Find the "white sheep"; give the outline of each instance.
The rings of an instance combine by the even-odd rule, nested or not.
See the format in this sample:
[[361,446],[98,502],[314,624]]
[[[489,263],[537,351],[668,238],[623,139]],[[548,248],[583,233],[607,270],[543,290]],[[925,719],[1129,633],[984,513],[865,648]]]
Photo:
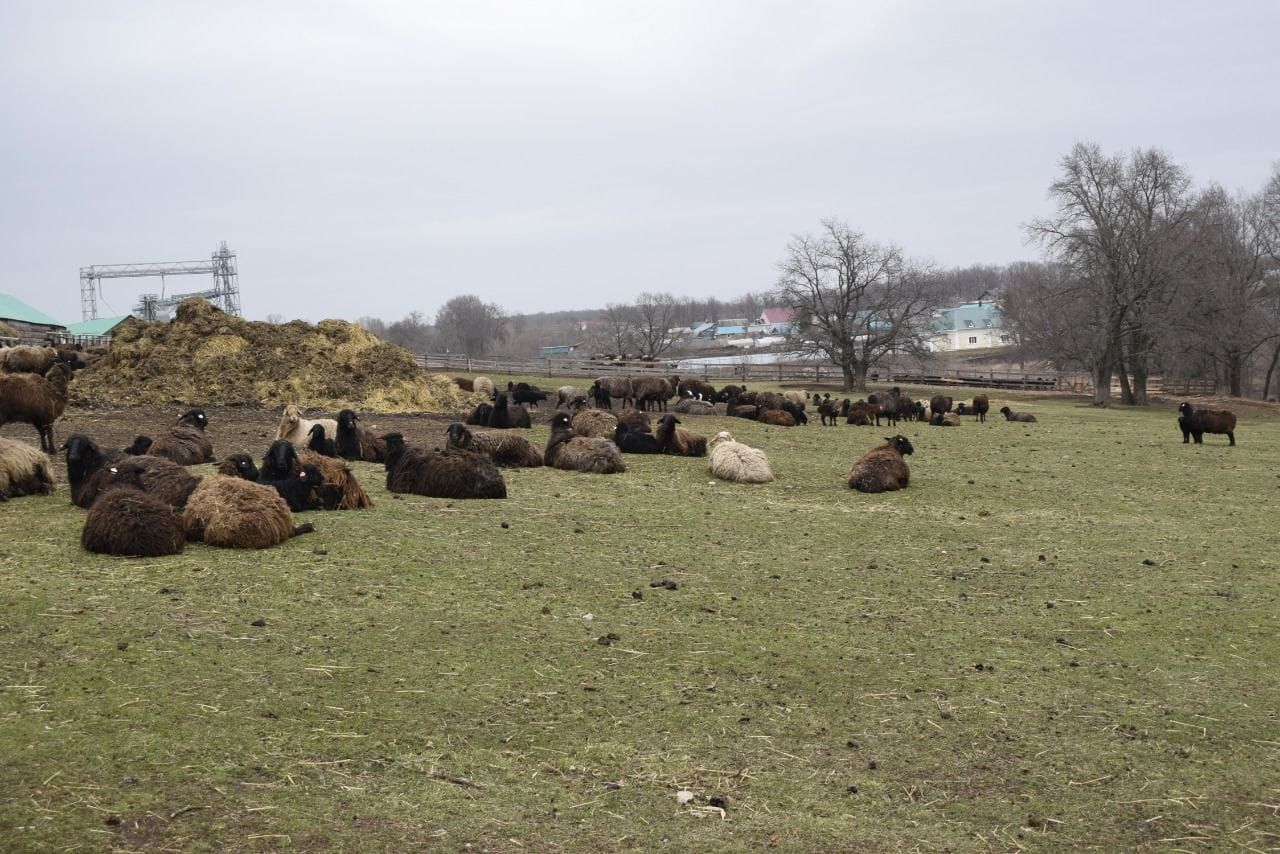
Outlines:
[[302,417],[300,408],[296,405],[291,404],[286,406],[277,430],[276,439],[285,439],[297,446],[306,447],[309,442],[311,428],[318,423],[324,427],[326,437],[337,437],[337,421],[331,418],[307,419]]
[[473,391],[478,395],[482,395],[487,400],[492,400],[495,395],[495,387],[493,382],[490,378],[483,376],[476,376],[473,382]]
[[36,494],[47,494],[52,491],[54,484],[47,455],[26,442],[0,437],[0,501],[13,497]]
[[809,397],[806,391],[800,390],[784,390],[781,395],[788,401],[798,405],[803,405],[807,403]]
[[726,480],[744,483],[764,483],[774,481],[774,476],[766,456],[762,450],[738,442],[726,431],[721,431],[710,442],[709,469],[714,476]]

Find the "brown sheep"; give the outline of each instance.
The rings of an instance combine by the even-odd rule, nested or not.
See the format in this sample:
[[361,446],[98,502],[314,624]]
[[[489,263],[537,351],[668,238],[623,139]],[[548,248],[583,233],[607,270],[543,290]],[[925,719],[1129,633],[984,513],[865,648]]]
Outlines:
[[796,426],[796,421],[792,414],[781,409],[760,409],[757,415],[757,420],[763,423],[775,426],[788,427],[792,427]]
[[758,392],[753,402],[763,410],[781,410],[787,399],[783,394],[772,392]]
[[542,453],[535,448],[522,436],[504,431],[490,432],[469,430],[462,424],[456,422],[449,425],[447,432],[448,447],[486,454],[500,467],[538,467],[543,465]]
[[702,436],[696,434],[680,426],[680,422],[674,415],[668,414],[660,419],[655,437],[662,452],[666,454],[682,456],[700,457],[706,455],[707,440]]
[[979,422],[985,422],[987,414],[989,410],[989,397],[985,394],[980,394],[973,397],[972,407],[972,411]]
[[641,376],[632,380],[632,384],[636,408],[646,411],[651,408],[666,412],[668,400],[675,395],[675,386],[678,382],[678,378],[667,378],[655,376]]
[[939,412],[944,413],[951,411],[953,403],[952,397],[941,395],[934,395],[930,401],[930,419]]
[[314,531],[314,526],[309,523],[295,527],[288,505],[276,490],[268,486],[221,475],[212,475],[203,479],[192,493],[183,511],[182,522],[188,540],[204,542],[209,545],[228,548],[261,549],[276,546],[295,536]]
[[1203,444],[1203,434],[1224,434],[1228,437],[1230,446],[1235,446],[1234,431],[1236,424],[1236,417],[1233,412],[1226,410],[1197,410],[1188,402],[1182,402],[1178,409],[1180,415],[1178,422],[1186,444],[1193,438],[1196,444]]
[[[596,396],[598,401],[606,397],[610,399],[616,399],[621,401],[623,406],[635,404],[635,393],[632,381],[629,377],[617,376],[603,376],[596,379],[593,389],[599,391]],[[612,408],[610,406],[601,408]]]
[[570,417],[570,422],[574,431],[577,435],[589,438],[612,438],[616,431],[618,419],[609,412],[598,409],[584,409],[574,413]]
[[652,433],[651,423],[648,414],[635,408],[628,407],[621,410],[616,417],[619,423],[625,423],[630,430],[645,433]]
[[519,404],[509,405],[507,393],[498,393],[492,406],[486,426],[493,429],[528,428],[532,426],[531,418],[527,409]]
[[47,453],[54,453],[56,449],[53,425],[66,408],[70,370],[63,365],[54,365],[42,376],[32,373],[0,374],[0,427],[7,423],[22,422],[33,424],[40,437],[41,449]]
[[225,476],[238,477],[255,483],[259,476],[259,471],[252,457],[245,453],[236,453],[224,457],[216,468],[216,473]]
[[184,466],[214,461],[212,444],[204,432],[207,425],[207,417],[202,408],[192,408],[182,415],[168,433],[154,440],[149,450],[150,455],[167,459]]
[[349,467],[342,460],[307,450],[298,453],[298,466],[314,465],[321,471],[324,483],[321,493],[326,510],[350,510],[372,508],[374,504]]
[[937,412],[932,415],[929,422],[931,426],[952,427],[958,427],[963,425],[960,417],[957,413],[951,412]]
[[474,378],[460,377],[455,376],[450,378],[454,382],[457,387],[463,391],[470,392],[474,392]]
[[906,437],[899,435],[886,439],[885,443],[870,450],[855,463],[846,477],[849,487],[862,492],[872,493],[900,490],[909,484],[909,469],[904,460],[904,456],[913,454],[913,447]]
[[90,506],[99,496],[99,491],[106,488],[112,481],[128,483],[176,509],[182,509],[202,480],[193,475],[184,467],[164,458],[145,455],[124,457],[109,465],[106,470],[109,474],[92,476],[82,489],[77,501],[77,506]]
[[29,373],[43,375],[59,360],[59,353],[55,348],[47,346],[29,345],[18,345],[6,350],[3,360],[0,364],[0,368],[9,373]]
[[999,410],[1005,417],[1007,421],[1030,423],[1036,423],[1037,419],[1035,415],[1027,412],[1022,412],[1012,411],[1009,406],[1004,406]]
[[551,420],[551,436],[544,452],[544,459],[547,466],[568,470],[591,473],[608,474],[626,472],[626,465],[617,446],[608,438],[579,436],[575,434],[568,413],[557,412]]
[[353,410],[345,409],[338,414],[335,438],[335,447],[338,455],[344,459],[378,463],[385,461],[386,449],[384,439],[361,427],[356,423],[360,420]]
[[127,476],[125,481],[111,487],[94,503],[86,517],[81,536],[82,547],[89,552],[131,557],[150,557],[179,554],[183,551],[186,541],[181,518],[172,506],[129,484]]

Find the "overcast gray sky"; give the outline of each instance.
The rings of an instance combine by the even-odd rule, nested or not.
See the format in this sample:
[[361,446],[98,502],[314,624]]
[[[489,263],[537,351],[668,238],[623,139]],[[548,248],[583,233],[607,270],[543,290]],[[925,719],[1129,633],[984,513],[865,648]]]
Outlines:
[[[1075,140],[1097,141],[1107,152],[1158,145],[1190,169],[1197,182],[1256,191],[1280,154],[1280,3],[1274,2],[671,2],[22,2],[0,3],[0,176],[0,288],[65,321],[79,320],[78,268],[91,264],[203,258],[223,239],[238,253],[245,316],[398,318],[416,308],[431,314],[451,295],[472,292],[513,312],[599,306],[650,290],[725,298],[768,287],[790,234],[813,230],[828,215],[944,266],[1031,258],[1020,224],[1047,211],[1046,188]],[[145,284],[137,280],[105,284],[103,314],[126,313]],[[208,281],[175,278],[169,291],[203,288]]]

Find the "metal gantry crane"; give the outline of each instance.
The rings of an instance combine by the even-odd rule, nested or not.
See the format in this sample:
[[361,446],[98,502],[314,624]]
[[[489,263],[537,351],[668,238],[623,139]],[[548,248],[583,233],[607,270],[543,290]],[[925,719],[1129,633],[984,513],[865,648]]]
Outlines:
[[[186,298],[196,296],[205,298],[228,314],[240,316],[240,308],[237,257],[223,240],[208,260],[183,262],[159,262],[89,266],[80,269],[82,320],[98,319],[97,301],[103,279],[157,277],[162,278],[162,293],[142,294],[133,310],[141,319],[156,320]],[[213,288],[205,291],[167,295],[163,294],[163,280],[170,275],[200,275],[213,275]]]

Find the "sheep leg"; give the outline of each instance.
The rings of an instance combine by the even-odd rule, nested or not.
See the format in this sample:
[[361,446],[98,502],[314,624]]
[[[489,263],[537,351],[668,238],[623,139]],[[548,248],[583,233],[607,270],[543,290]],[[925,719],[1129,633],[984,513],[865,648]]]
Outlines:
[[1234,433],[1235,432],[1231,431],[1226,434],[1229,439],[1229,446],[1235,446]]

